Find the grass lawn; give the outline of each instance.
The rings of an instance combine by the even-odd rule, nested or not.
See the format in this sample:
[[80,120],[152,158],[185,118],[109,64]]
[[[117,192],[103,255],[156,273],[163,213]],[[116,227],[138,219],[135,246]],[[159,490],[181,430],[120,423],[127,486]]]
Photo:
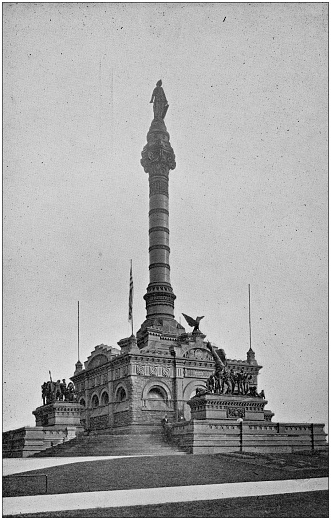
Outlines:
[[[106,490],[133,489],[156,487],[164,487],[198,485],[223,483],[320,477],[328,476],[328,463],[327,452],[307,452],[292,454],[275,454],[265,455],[261,454],[247,455],[233,454],[168,456],[152,457],[139,457],[76,463],[26,472],[23,475],[35,475],[46,474],[48,481],[48,494],[86,492]],[[6,492],[8,480],[4,477],[3,496],[31,495],[44,493],[44,486],[40,485],[40,490],[22,485],[26,479],[16,479],[11,476],[10,480],[11,484]],[[17,482],[16,486],[12,486],[13,480]]]
[[143,506],[111,508],[102,508],[85,510],[65,511],[54,513],[44,513],[23,515],[19,517],[64,518],[68,517],[75,518],[113,518],[117,517],[124,518],[157,518],[161,517],[174,518],[182,517],[187,518],[279,518],[328,518],[328,491],[319,491],[317,492],[288,494],[282,495],[241,498],[217,500],[197,502],[166,504]]

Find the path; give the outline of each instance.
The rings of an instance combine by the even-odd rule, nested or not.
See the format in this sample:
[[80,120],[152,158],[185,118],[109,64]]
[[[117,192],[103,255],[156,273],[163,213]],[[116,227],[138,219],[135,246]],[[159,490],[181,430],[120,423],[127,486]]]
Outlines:
[[47,512],[113,507],[145,505],[166,503],[224,499],[238,497],[245,497],[291,493],[328,490],[328,478],[312,478],[308,479],[231,483],[221,484],[141,489],[109,491],[103,491],[84,493],[60,494],[3,498],[3,515],[16,515],[28,513]]
[[93,456],[71,457],[64,457],[34,458],[7,458],[3,459],[3,476],[26,472],[39,469],[81,462],[88,462],[96,460],[107,460],[119,458],[125,458],[132,457],[132,455],[128,456]]

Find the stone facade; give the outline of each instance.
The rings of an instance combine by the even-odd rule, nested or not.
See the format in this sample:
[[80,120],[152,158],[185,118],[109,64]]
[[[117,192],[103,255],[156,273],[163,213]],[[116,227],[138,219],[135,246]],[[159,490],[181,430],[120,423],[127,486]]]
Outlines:
[[[159,330],[147,328],[147,340],[143,348],[138,348],[135,336],[121,340],[119,344],[121,351],[104,345],[97,346],[85,363],[85,367],[77,370],[72,378],[77,392],[79,402],[82,406],[82,423],[87,430],[114,430],[121,428],[159,427],[162,419],[166,413],[169,420],[173,422],[183,417],[188,420],[191,416],[190,408],[187,403],[196,393],[197,388],[205,387],[207,378],[214,372],[214,361],[210,352],[207,348],[204,334],[181,334],[176,337],[165,334]],[[228,366],[236,371],[245,369],[256,385],[260,368],[250,350],[245,360],[227,360]]]

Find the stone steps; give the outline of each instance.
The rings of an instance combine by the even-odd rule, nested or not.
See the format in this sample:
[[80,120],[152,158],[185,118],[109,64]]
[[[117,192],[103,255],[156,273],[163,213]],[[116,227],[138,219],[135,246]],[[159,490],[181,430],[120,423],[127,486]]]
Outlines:
[[124,434],[119,435],[113,434],[95,434],[88,436],[80,436],[65,443],[52,447],[33,455],[33,457],[50,457],[95,456],[118,455],[118,456],[133,455],[167,455],[182,454],[185,452],[178,447],[168,444],[162,434]]

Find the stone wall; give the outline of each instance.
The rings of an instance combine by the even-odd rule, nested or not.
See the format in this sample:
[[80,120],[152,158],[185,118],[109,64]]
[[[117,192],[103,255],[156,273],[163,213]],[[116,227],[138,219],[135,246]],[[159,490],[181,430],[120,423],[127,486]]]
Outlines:
[[5,432],[4,431],[2,440],[3,444],[3,458],[9,458],[28,457],[46,449],[69,440],[75,436],[75,431],[70,431],[66,428],[56,429],[45,429],[41,427],[25,427],[18,429]]
[[322,424],[292,423],[249,422],[204,420],[193,419],[184,423],[177,423],[172,426],[172,438],[181,448],[190,453],[197,454],[207,454],[243,451],[244,452],[287,452],[321,450],[327,450],[326,437]]

